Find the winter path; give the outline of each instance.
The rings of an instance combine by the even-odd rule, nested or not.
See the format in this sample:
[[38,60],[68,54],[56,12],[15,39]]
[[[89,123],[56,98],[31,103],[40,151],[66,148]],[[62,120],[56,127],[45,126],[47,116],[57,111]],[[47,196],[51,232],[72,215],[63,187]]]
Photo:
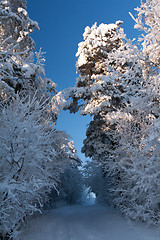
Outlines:
[[32,220],[26,231],[24,235],[23,240],[160,240],[160,233],[156,232],[156,230],[149,228],[148,230],[143,224],[137,223],[128,223],[126,219],[120,216],[116,211],[109,208],[98,206],[73,206],[69,207],[65,207],[54,210],[49,212],[44,215],[37,217],[37,219]]

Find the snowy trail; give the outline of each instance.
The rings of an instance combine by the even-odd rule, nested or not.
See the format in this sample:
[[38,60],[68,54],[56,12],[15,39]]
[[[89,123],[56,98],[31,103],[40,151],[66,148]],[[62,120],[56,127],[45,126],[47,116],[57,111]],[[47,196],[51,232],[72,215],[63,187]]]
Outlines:
[[128,223],[126,219],[120,216],[116,211],[109,208],[98,206],[71,206],[69,207],[65,207],[53,210],[31,221],[31,222],[22,239],[25,240],[160,240],[160,231],[159,233],[155,230],[151,228],[147,229],[144,224],[138,223]]

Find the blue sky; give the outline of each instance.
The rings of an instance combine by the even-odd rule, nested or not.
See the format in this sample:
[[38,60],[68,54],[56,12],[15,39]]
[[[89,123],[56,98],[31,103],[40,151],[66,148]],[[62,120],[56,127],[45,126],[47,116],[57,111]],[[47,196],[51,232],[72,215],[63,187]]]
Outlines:
[[[75,55],[77,51],[78,43],[83,40],[82,35],[86,26],[92,26],[95,22],[99,23],[113,23],[120,19],[124,22],[122,26],[125,30],[127,37],[131,39],[138,36],[139,32],[134,29],[134,22],[131,18],[128,12],[130,11],[133,15],[137,13],[133,9],[140,5],[140,0],[83,0],[79,1],[73,0],[28,0],[27,9],[31,19],[35,20],[39,23],[40,31],[34,31],[32,37],[36,44],[36,51],[41,47],[44,52],[46,52],[46,66],[45,66],[47,77],[52,79],[57,85],[57,90],[62,90],[66,88],[74,86],[76,78],[76,71],[75,67],[76,59]],[[80,152],[83,142],[87,125],[91,119],[89,116],[85,117],[82,116],[78,113],[74,115],[67,111],[60,114],[57,124],[57,129],[64,130],[73,138],[76,147],[78,151],[78,155],[84,160],[85,158]]]

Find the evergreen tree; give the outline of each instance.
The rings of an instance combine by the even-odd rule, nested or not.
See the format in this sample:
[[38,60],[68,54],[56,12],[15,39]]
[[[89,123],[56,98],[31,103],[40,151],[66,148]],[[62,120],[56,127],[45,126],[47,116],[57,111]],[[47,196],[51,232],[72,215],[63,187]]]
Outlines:
[[77,79],[75,87],[71,89],[70,94],[71,100],[66,107],[72,112],[76,112],[80,107],[82,115],[89,114],[93,116],[93,121],[90,123],[86,133],[87,137],[84,142],[84,146],[82,150],[88,156],[100,160],[104,154],[105,158],[108,150],[115,145],[112,138],[112,132],[115,128],[115,123],[110,124],[112,118],[113,121],[113,116],[119,109],[123,109],[130,101],[131,103],[133,97],[141,88],[143,81],[141,66],[141,62],[138,49],[129,41],[126,38],[122,28],[119,28],[121,21],[118,21],[114,24],[101,24],[98,28],[96,24],[91,27],[92,28],[86,27],[84,35],[84,42],[80,43],[77,55],[79,57],[77,63],[77,71],[80,75]]

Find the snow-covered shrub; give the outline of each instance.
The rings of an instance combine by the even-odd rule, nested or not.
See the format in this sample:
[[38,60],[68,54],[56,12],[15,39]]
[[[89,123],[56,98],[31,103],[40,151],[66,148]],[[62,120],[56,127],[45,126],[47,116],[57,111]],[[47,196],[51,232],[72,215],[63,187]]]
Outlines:
[[159,109],[159,104],[160,100],[159,96],[159,83],[160,79],[159,70],[160,65],[159,56],[159,51],[160,47],[159,40],[159,30],[160,22],[159,17],[160,5],[159,1],[155,0],[150,1],[146,0],[145,2],[141,2],[141,6],[136,9],[138,13],[137,19],[133,17],[136,22],[135,28],[142,30],[144,32],[141,38],[139,39],[142,43],[142,47],[143,61],[142,70],[145,80],[145,84],[142,88],[142,91],[137,98],[135,95],[130,105],[124,110],[123,114],[128,114],[128,118],[122,119],[118,119],[116,129],[120,138],[120,143],[116,150],[110,159],[112,159],[110,167],[114,161],[113,165],[118,167],[113,168],[112,175],[117,168],[121,176],[119,181],[112,192],[115,198],[114,201],[117,206],[129,217],[145,221],[150,224],[160,225],[160,200],[159,177]]
[[[114,200],[115,205],[127,216],[132,219],[145,221],[149,224],[160,224],[160,205],[159,170],[159,161],[160,157],[159,152],[159,119],[156,119],[153,114],[145,115],[145,112],[141,112],[138,108],[137,111],[134,111],[134,115],[128,114],[128,118],[120,119],[117,124],[117,130],[119,133],[120,143],[113,155],[111,156],[107,165],[108,173],[113,176],[114,184],[115,184],[110,190]],[[119,173],[119,177],[116,182],[117,172]],[[131,108],[127,110],[131,112]]]
[[73,164],[68,165],[63,173],[61,173],[60,177],[60,181],[56,188],[58,189],[54,190],[56,189],[52,189],[51,193],[49,195],[49,201],[46,205],[46,208],[52,209],[58,207],[67,205],[71,205],[78,204],[82,203],[82,197],[84,189],[83,181],[83,177],[81,172],[78,168],[74,162],[74,166]]
[[96,203],[104,204],[109,203],[107,204],[112,204],[112,198],[110,193],[109,190],[113,184],[111,176],[110,178],[106,178],[102,168],[97,161],[88,161],[84,167],[84,183],[87,190],[88,188],[88,193],[93,192],[95,195],[96,199]]
[[71,150],[68,140],[65,134],[54,129],[51,124],[43,123],[43,112],[46,108],[45,103],[43,104],[39,103],[36,98],[26,100],[17,98],[9,103],[9,105],[3,108],[3,110],[0,114],[0,183],[0,224],[1,228],[0,231],[4,236],[8,234],[16,239],[16,234],[27,215],[33,214],[41,208],[46,201],[47,196],[51,189],[55,188],[60,180],[60,175],[64,170],[70,156],[75,155]]
[[76,166],[72,166],[70,165],[65,169],[64,173],[61,174],[60,194],[60,195],[64,196],[65,199],[67,204],[80,204],[81,202],[82,195],[83,189],[83,180],[82,175],[80,171]]
[[[110,123],[114,122],[115,128],[112,134],[112,138],[113,142],[117,142],[116,148],[111,148],[109,153],[103,156],[99,162],[99,165],[102,169],[103,175],[106,179],[106,183],[104,182],[105,187],[103,189],[103,194],[106,186],[108,191],[106,197],[102,196],[108,204],[107,198],[111,199],[114,205],[120,209],[127,217],[137,220],[145,221],[149,224],[158,225],[160,224],[160,209],[159,205],[160,200],[159,177],[159,119],[158,117],[152,109],[152,94],[144,97],[140,96],[135,96],[134,101],[127,106],[122,110],[120,110],[110,116]],[[107,128],[106,133],[107,135]]]

